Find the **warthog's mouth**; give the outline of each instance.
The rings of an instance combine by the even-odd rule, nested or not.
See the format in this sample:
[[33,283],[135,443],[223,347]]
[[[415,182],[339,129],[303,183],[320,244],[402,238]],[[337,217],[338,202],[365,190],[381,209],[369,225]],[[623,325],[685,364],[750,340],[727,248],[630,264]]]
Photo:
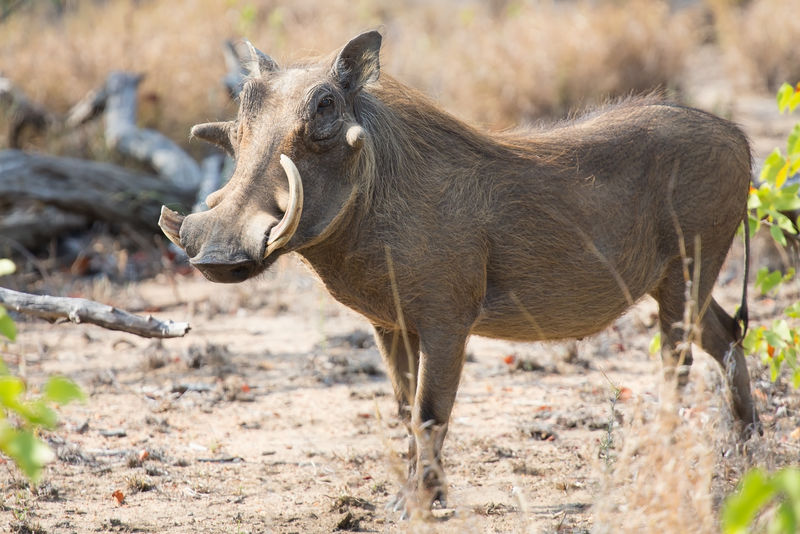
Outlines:
[[[302,215],[304,194],[301,177],[295,165],[290,158],[282,154],[280,158],[280,162],[286,174],[289,184],[289,201],[286,210],[278,223],[264,231],[262,252],[258,258],[251,258],[241,252],[231,252],[208,246],[193,246],[180,237],[186,217],[162,205],[161,213],[158,223],[163,232],[173,243],[189,253],[187,246],[193,251],[200,251],[189,261],[211,280],[218,282],[240,282],[261,272],[274,261],[273,253],[287,245],[296,232]],[[210,237],[204,236],[206,240]]]

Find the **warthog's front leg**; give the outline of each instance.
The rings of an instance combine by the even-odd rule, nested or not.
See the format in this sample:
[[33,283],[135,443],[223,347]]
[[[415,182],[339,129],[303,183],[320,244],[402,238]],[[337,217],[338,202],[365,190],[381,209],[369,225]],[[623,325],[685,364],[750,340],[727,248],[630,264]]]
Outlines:
[[408,453],[409,465],[409,478],[413,475],[416,465],[416,442],[411,427],[411,408],[416,390],[417,376],[419,361],[419,337],[412,333],[404,333],[400,330],[391,330],[378,326],[374,326],[377,344],[388,370],[398,404],[398,413],[409,434],[409,449]]
[[407,513],[418,511],[427,512],[436,501],[446,505],[446,481],[441,462],[441,449],[447,431],[449,419],[455,399],[464,360],[464,349],[468,332],[445,332],[434,330],[420,333],[420,346],[421,350],[415,395],[411,415],[412,444],[409,451],[416,454],[409,459],[411,463],[408,481],[404,489],[404,506]]

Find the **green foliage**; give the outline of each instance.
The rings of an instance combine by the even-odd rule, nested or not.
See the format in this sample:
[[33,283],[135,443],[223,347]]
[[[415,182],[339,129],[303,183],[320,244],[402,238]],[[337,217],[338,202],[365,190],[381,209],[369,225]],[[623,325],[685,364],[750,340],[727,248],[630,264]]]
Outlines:
[[[11,375],[5,363],[0,358],[0,451],[10,457],[30,480],[36,483],[44,466],[55,458],[52,450],[36,435],[40,429],[54,429],[57,423],[57,416],[50,404],[66,404],[74,400],[84,400],[84,394],[75,383],[63,377],[55,376],[49,378],[40,395],[32,396],[26,394],[26,385],[20,378]],[[16,326],[4,308],[0,305],[0,333],[12,342],[16,337]],[[0,259],[0,276],[14,272],[14,264],[7,259]]]
[[800,330],[790,327],[785,319],[776,319],[769,328],[763,325],[749,330],[743,343],[744,349],[749,353],[760,355],[764,364],[770,366],[771,378],[774,382],[778,377],[781,367],[785,364],[791,371],[794,388],[800,387],[800,366],[798,366],[798,346],[800,342]]
[[53,451],[37,436],[39,429],[54,429],[57,422],[57,416],[50,404],[66,404],[74,400],[84,400],[84,395],[78,386],[64,377],[54,376],[47,381],[40,395],[35,396],[27,395],[25,383],[19,378],[9,374],[6,367],[2,364],[0,379],[0,450],[11,458],[30,480],[37,482],[43,467],[54,458]]
[[652,357],[660,353],[661,347],[661,333],[659,330],[654,336],[651,340],[649,347],[649,353]]
[[761,291],[762,295],[768,294],[771,291],[776,288],[782,283],[791,280],[795,274],[794,268],[788,268],[785,274],[778,271],[770,271],[767,267],[762,267],[756,274],[755,286]]
[[[13,342],[16,337],[16,328],[15,324],[3,306],[0,306],[0,335],[4,336]],[[4,258],[0,258],[0,277],[11,274],[15,271],[15,264],[10,260]]]
[[[759,469],[751,469],[742,479],[737,492],[727,498],[722,509],[722,534],[745,534],[751,532],[765,532],[769,534],[794,534],[800,531],[800,468],[787,467],[770,476]],[[760,178],[762,182],[758,189],[751,188],[748,204],[750,211],[749,224],[754,233],[763,222],[769,225],[772,237],[782,246],[786,245],[785,233],[796,234],[794,223],[782,212],[800,209],[800,200],[797,195],[800,184],[786,184],[789,178],[800,171],[800,122],[789,135],[785,156],[778,148],[766,159]],[[762,325],[749,330],[743,343],[745,350],[759,355],[770,368],[773,382],[777,379],[782,366],[786,365],[791,369],[794,388],[800,388],[800,367],[797,362],[800,348],[800,329],[791,325],[790,320],[800,318],[800,302],[796,302],[784,310],[785,318],[775,319],[769,328]],[[758,271],[756,285],[764,295],[795,276],[794,269],[784,274],[763,268]],[[777,99],[780,111],[794,111],[800,104],[800,83],[795,87],[785,83],[778,92]]]
[[[797,234],[795,222],[785,214],[800,209],[799,184],[787,180],[800,171],[800,123],[797,123],[788,137],[785,153],[777,148],[766,158],[760,177],[761,185],[757,188],[751,188],[748,201],[750,230],[753,235],[762,223],[768,225],[773,239],[782,246],[787,246],[786,234]],[[772,380],[776,380],[782,366],[787,365],[791,371],[794,387],[800,387],[800,367],[797,362],[800,343],[800,328],[783,318],[774,321],[770,327],[762,326],[750,329],[743,343],[745,350],[761,356],[763,362],[770,367]],[[755,285],[763,294],[773,292],[783,283],[792,279],[796,272],[790,268],[785,274],[762,267],[757,273]],[[778,106],[781,112],[794,111],[800,104],[800,83],[795,87],[785,83],[780,89],[777,96]],[[791,319],[800,318],[800,303],[796,303],[785,310],[785,316]]]
[[[750,211],[749,223],[753,232],[764,222],[769,225],[772,236],[782,246],[787,245],[784,233],[797,234],[794,223],[784,212],[800,209],[800,199],[798,195],[800,183],[787,184],[787,179],[800,171],[800,122],[793,129],[787,140],[786,153],[777,148],[767,157],[760,175],[761,184],[758,189],[751,188],[748,204]],[[778,105],[781,112],[795,110],[800,103],[800,83],[796,89],[788,84],[784,84],[778,94]]]
[[794,534],[800,531],[800,482],[800,468],[789,467],[769,475],[758,469],[751,470],[742,478],[738,491],[727,498],[722,508],[722,534],[745,534],[751,532],[766,532],[770,534]]

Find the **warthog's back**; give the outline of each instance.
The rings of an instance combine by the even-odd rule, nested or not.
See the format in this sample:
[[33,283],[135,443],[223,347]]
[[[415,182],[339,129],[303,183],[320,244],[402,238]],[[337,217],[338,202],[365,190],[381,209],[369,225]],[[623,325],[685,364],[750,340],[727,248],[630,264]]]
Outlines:
[[633,302],[655,289],[669,264],[680,260],[679,236],[682,232],[689,257],[695,257],[695,236],[700,236],[701,258],[725,254],[744,214],[750,177],[750,154],[746,138],[734,124],[694,109],[633,101],[573,123],[535,133],[529,141],[512,140],[530,150],[526,170],[521,166],[492,177],[492,219],[485,224],[490,241],[486,297],[474,333],[514,339],[551,339],[589,335],[608,325]]

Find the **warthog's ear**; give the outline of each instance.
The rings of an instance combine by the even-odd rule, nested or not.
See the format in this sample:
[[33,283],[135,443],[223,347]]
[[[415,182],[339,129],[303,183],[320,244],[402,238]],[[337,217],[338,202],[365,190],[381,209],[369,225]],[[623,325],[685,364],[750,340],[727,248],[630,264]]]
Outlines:
[[248,77],[259,77],[264,74],[278,70],[278,65],[272,58],[255,48],[249,40],[243,39],[241,45],[238,47],[244,73]]
[[339,53],[332,67],[332,74],[334,78],[345,90],[356,91],[365,85],[378,79],[380,71],[379,54],[382,38],[381,34],[376,31],[370,31],[359,35],[346,44]]
[[224,149],[229,155],[234,156],[234,151],[231,140],[231,132],[232,122],[214,122],[195,125],[191,130],[191,136],[202,139],[217,145]]

